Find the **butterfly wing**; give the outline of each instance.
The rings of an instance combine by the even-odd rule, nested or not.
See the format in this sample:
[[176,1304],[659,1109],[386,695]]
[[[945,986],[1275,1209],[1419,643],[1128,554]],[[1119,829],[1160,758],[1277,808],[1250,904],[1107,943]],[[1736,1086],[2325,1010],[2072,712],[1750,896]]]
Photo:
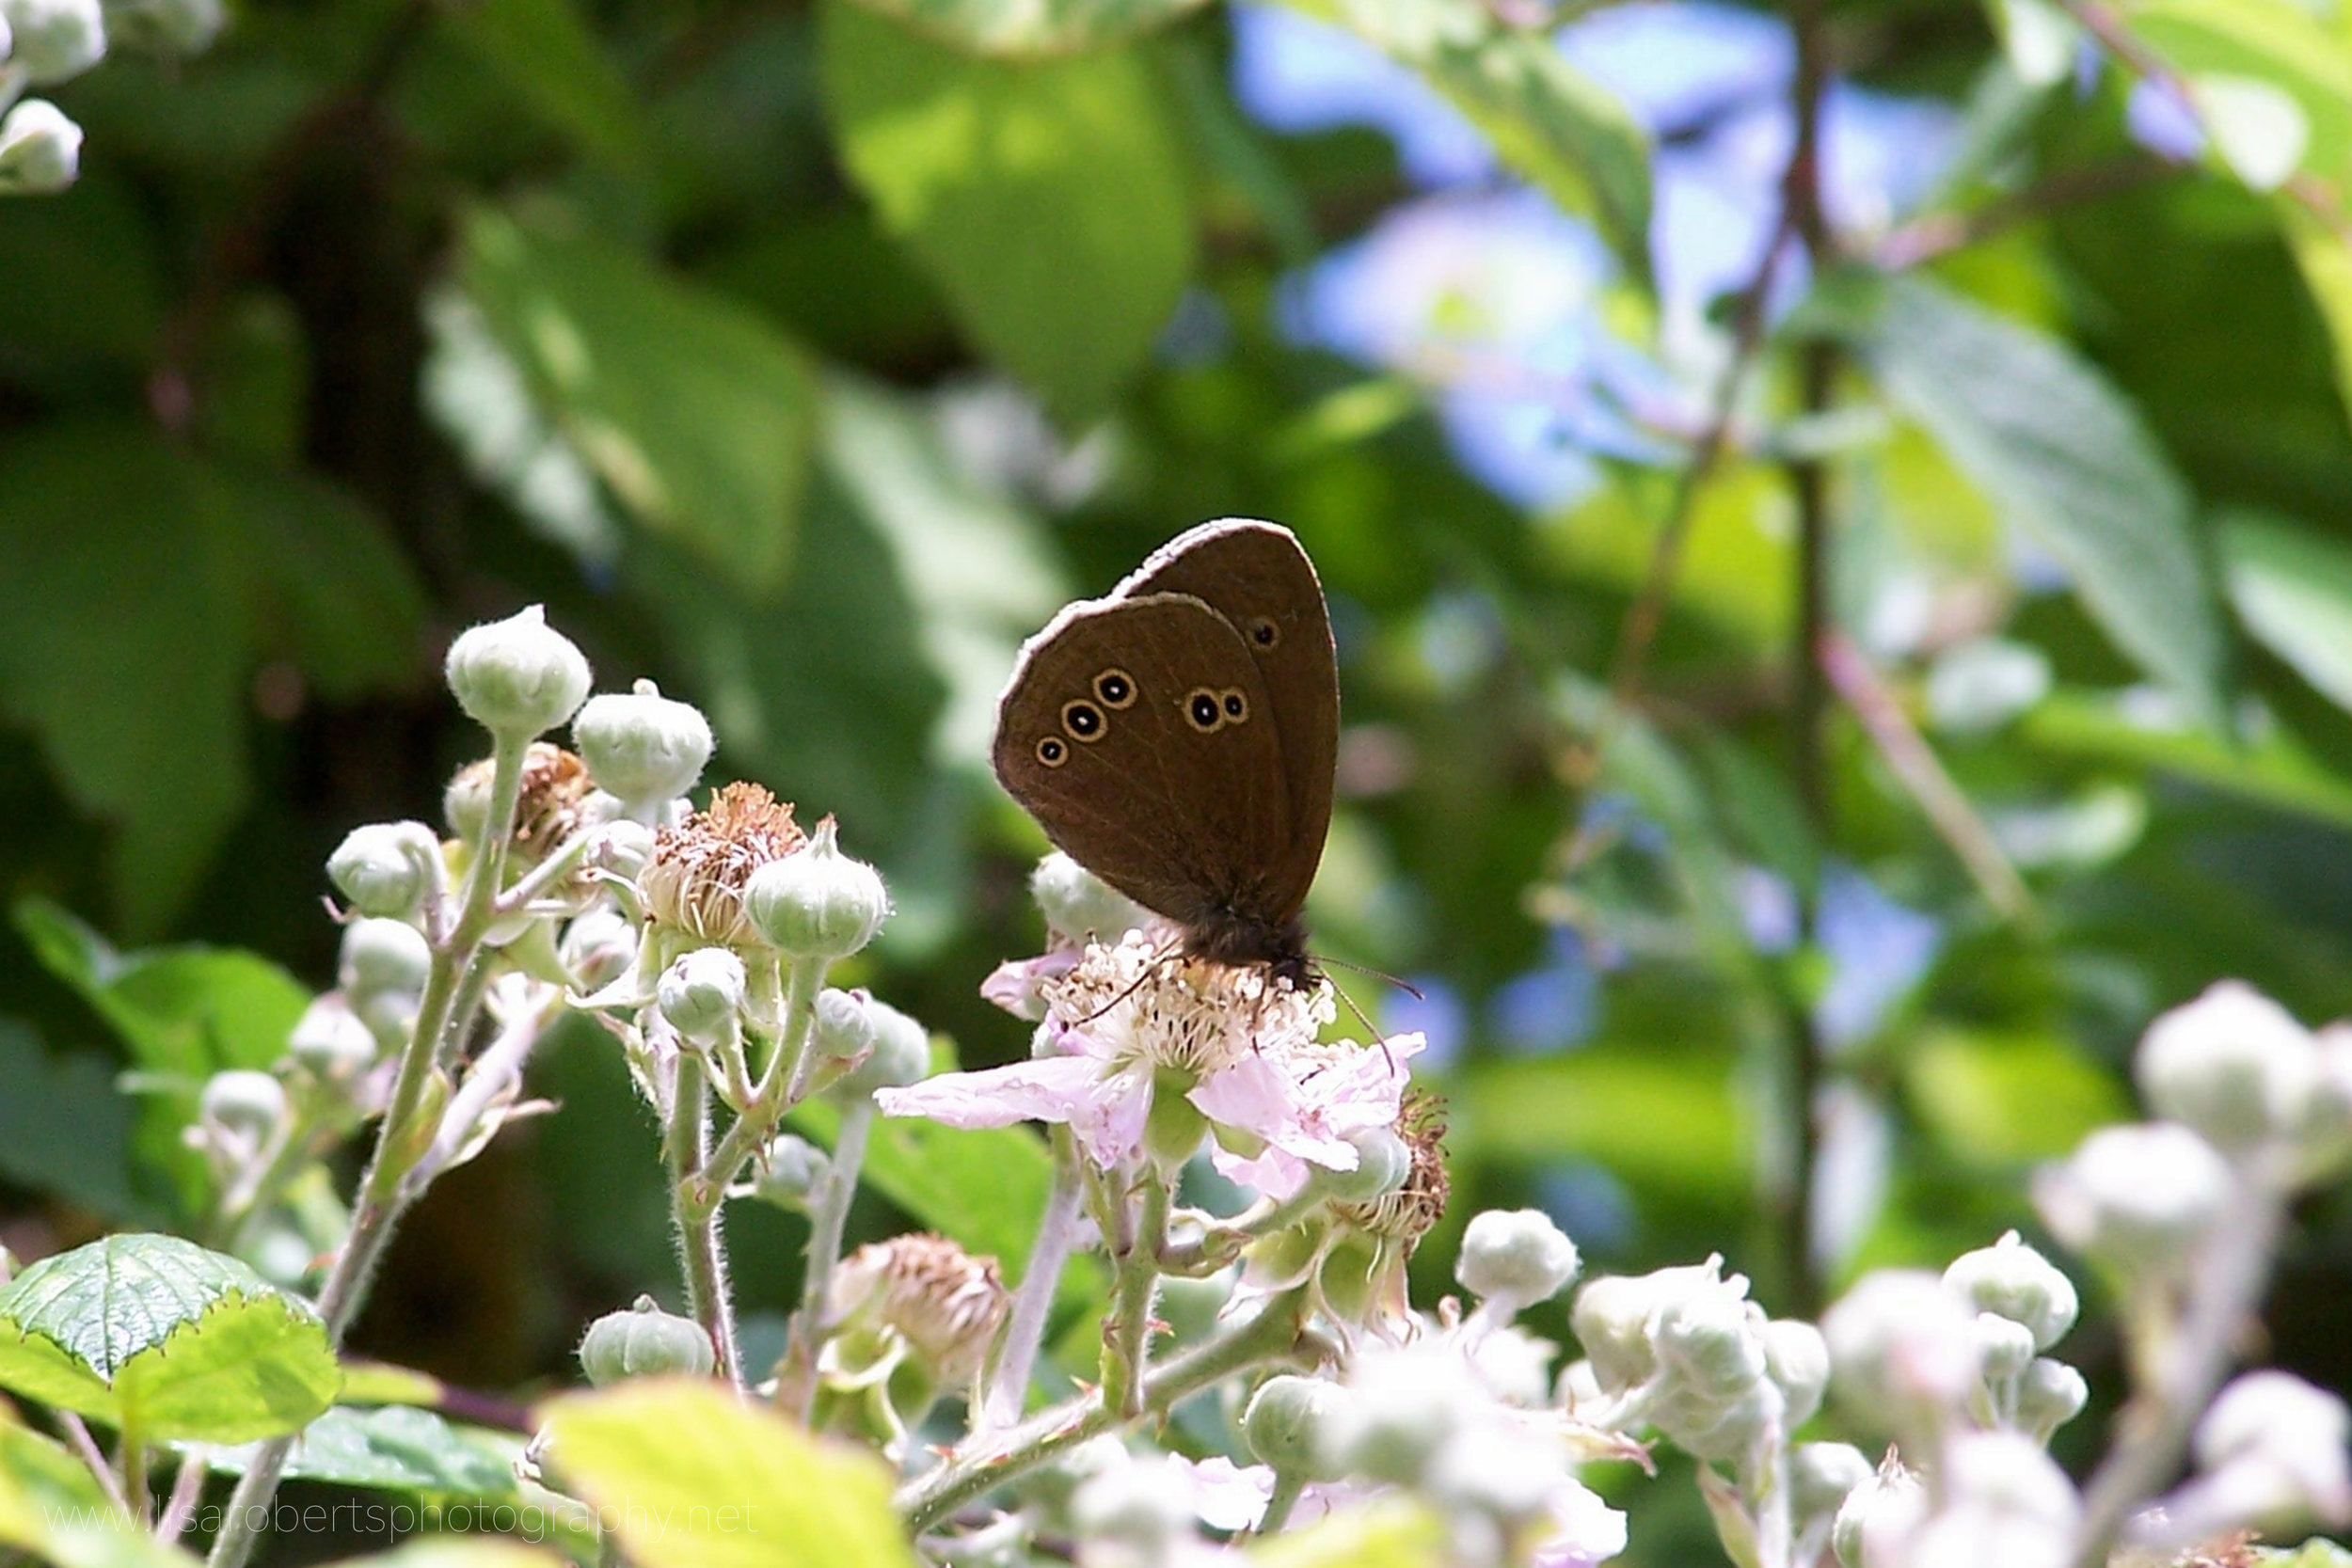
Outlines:
[[1073,604],[1026,644],[999,706],[993,761],[999,780],[1063,851],[1145,907],[1193,929],[1266,904],[1266,868],[1277,863],[1292,838],[1280,738],[1260,669],[1231,622],[1195,597],[1152,593]]
[[1293,916],[1302,908],[1320,862],[1331,816],[1339,725],[1339,692],[1335,648],[1325,596],[1311,563],[1293,533],[1277,524],[1236,517],[1200,524],[1161,547],[1114,591],[1113,598],[1179,593],[1199,599],[1233,625],[1266,688],[1279,745],[1289,836],[1264,866],[1270,916]]

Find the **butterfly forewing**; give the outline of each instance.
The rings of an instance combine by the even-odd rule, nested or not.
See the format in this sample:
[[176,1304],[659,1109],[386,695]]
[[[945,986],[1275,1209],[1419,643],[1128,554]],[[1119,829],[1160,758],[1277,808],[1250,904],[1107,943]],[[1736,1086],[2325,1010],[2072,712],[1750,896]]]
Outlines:
[[1266,687],[1279,749],[1287,803],[1288,839],[1262,867],[1268,916],[1295,915],[1303,904],[1320,861],[1331,813],[1338,734],[1338,680],[1334,644],[1326,601],[1313,567],[1294,535],[1277,525],[1248,519],[1228,519],[1199,525],[1161,547],[1118,588],[1113,598],[1177,592],[1200,599],[1234,626]]
[[1259,908],[1279,893],[1267,882],[1295,842],[1278,705],[1239,630],[1197,597],[1172,594],[1128,594],[1072,605],[1027,644],[999,706],[993,760],[998,778],[1063,851],[1146,907],[1188,926],[1225,911]]

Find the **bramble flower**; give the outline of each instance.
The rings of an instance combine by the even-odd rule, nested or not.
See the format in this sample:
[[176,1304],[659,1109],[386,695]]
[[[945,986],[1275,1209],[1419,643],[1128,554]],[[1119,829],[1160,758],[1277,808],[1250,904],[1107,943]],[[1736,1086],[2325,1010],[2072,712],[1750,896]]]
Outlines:
[[1423,1043],[1418,1034],[1395,1037],[1379,1049],[1319,1044],[1315,1032],[1335,1014],[1328,988],[1301,992],[1275,983],[1263,971],[1163,956],[1141,932],[1130,932],[1117,946],[1093,945],[1067,977],[1043,983],[1049,1011],[1042,1036],[1053,1053],[989,1070],[946,1074],[876,1095],[884,1115],[923,1117],[962,1128],[1000,1127],[1030,1118],[1068,1124],[1089,1159],[1107,1168],[1137,1157],[1156,1097],[1177,1096],[1256,1152],[1219,1164],[1261,1181],[1278,1196],[1298,1190],[1309,1165],[1353,1170],[1360,1155],[1344,1135],[1394,1122],[1407,1081],[1404,1064]]

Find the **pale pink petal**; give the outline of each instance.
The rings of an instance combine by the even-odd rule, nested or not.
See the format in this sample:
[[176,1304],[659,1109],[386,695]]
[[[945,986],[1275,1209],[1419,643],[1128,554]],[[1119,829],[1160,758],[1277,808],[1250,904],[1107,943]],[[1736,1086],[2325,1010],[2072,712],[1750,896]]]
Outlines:
[[1553,1530],[1534,1544],[1530,1560],[1531,1568],[1593,1568],[1623,1552],[1628,1541],[1626,1514],[1613,1508],[1579,1481],[1567,1478],[1546,1500]]
[[1239,1466],[1229,1457],[1219,1455],[1197,1462],[1171,1454],[1169,1464],[1188,1475],[1193,1490],[1193,1508],[1198,1518],[1212,1528],[1228,1531],[1254,1528],[1271,1498],[1275,1477],[1271,1468],[1264,1465]]
[[1210,1150],[1213,1165],[1221,1176],[1278,1201],[1287,1200],[1303,1187],[1311,1171],[1307,1163],[1269,1144],[1254,1156],[1236,1154],[1212,1140]]
[[1017,1017],[1033,1022],[1044,1019],[1047,1010],[1041,983],[1067,974],[1078,963],[1079,954],[1072,950],[1061,950],[1026,959],[1008,961],[999,965],[980,986],[980,996]]
[[1298,1085],[1270,1053],[1249,1052],[1229,1068],[1212,1074],[1187,1093],[1189,1101],[1213,1121],[1242,1130],[1260,1139],[1332,1168],[1352,1169],[1359,1159],[1355,1148],[1335,1139],[1319,1139],[1301,1123]]
[[904,1087],[882,1088],[875,1092],[876,1103],[886,1117],[923,1117],[951,1126],[969,1129],[1000,1127],[1029,1119],[1070,1123],[1091,1114],[1102,1090],[1103,1072],[1099,1063],[1084,1057],[1053,1056],[984,1070],[944,1073]]

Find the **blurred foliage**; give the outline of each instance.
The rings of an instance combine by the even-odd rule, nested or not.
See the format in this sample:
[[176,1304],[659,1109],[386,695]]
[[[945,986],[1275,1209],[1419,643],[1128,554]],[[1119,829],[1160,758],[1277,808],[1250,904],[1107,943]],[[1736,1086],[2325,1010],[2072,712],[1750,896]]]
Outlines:
[[[40,1254],[115,1222],[192,1220],[178,1126],[202,1072],[268,1058],[334,953],[319,865],[353,824],[437,814],[441,784],[479,750],[435,679],[455,629],[539,600],[615,688],[644,674],[707,710],[723,742],[713,777],[757,777],[886,868],[898,911],[859,976],[984,1064],[1026,1049],[976,983],[1039,938],[1022,879],[1043,840],[985,773],[992,704],[1022,637],[1202,517],[1261,515],[1297,531],[1330,593],[1346,699],[1339,816],[1311,915],[1330,956],[1411,977],[1422,1000],[1342,974],[1388,1025],[1428,1027],[1454,1115],[1454,1209],[1540,1202],[1613,1270],[1725,1255],[1788,1310],[1875,1261],[1941,1261],[2021,1222],[2028,1169],[2129,1105],[2123,1053],[2154,1011],[2239,974],[2314,1022],[2352,1011],[2352,7],[2314,0],[1579,8],[1563,50],[1542,4],[1300,2],[1295,13],[1157,1],[254,0],[208,54],[175,65],[124,56],[56,93],[88,135],[76,187],[0,206],[0,892],[19,913],[0,957],[0,1237]],[[574,1030],[538,1085],[564,1102],[417,1216],[358,1342],[508,1388],[560,1376],[580,1323],[646,1287],[675,1298],[650,1128],[601,1038]],[[877,1150],[866,1232],[914,1216],[1015,1247],[1042,1157],[913,1128]],[[1711,101],[1629,88],[1611,27],[1667,11],[1779,64]],[[1836,180],[1865,151],[1916,176],[1893,199],[1781,218],[1792,112],[1825,105]],[[1385,88],[1375,109],[1291,114],[1246,59],[1279,24]],[[734,1221],[748,1312],[783,1309],[801,1233],[769,1215]],[[2336,1210],[2292,1261],[2282,1299],[2338,1300],[2352,1271],[2352,1218]],[[2326,1384],[2352,1383],[2339,1318],[2282,1310],[2277,1353]],[[1740,220],[1781,258],[1693,271],[1686,231]],[[1550,316],[1496,280],[1583,311],[1575,364],[1526,352]],[[1933,137],[1840,142],[1843,112],[1930,115]],[[1437,174],[1398,108],[1412,93],[1470,162]],[[1820,1092],[1804,1183],[1789,1100],[1810,1050]],[[1547,489],[1498,473],[1492,452],[1516,429],[1516,460],[1571,473]],[[1446,1282],[1450,1227],[1422,1259],[1425,1289]]]

